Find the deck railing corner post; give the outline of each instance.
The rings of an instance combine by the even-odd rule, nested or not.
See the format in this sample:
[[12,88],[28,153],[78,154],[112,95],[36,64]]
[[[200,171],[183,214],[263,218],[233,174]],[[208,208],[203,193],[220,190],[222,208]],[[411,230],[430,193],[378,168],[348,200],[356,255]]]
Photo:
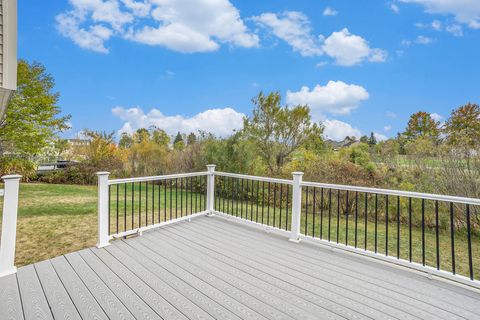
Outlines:
[[0,277],[16,273],[16,268],[14,263],[15,257],[16,236],[17,224],[18,201],[19,187],[21,176],[19,175],[7,175],[0,178],[4,181],[4,195],[3,210],[2,225],[0,245]]
[[291,231],[289,240],[296,243],[300,242],[300,236],[301,214],[301,202],[302,192],[301,185],[303,177],[303,172],[293,172],[292,201],[291,227]]
[[97,248],[101,248],[109,245],[109,196],[109,172],[98,172],[96,173],[98,180],[98,237]]
[[213,214],[215,210],[214,205],[215,201],[214,197],[215,191],[215,169],[216,165],[212,164],[208,165],[207,166],[208,175],[207,178],[207,215],[211,215]]

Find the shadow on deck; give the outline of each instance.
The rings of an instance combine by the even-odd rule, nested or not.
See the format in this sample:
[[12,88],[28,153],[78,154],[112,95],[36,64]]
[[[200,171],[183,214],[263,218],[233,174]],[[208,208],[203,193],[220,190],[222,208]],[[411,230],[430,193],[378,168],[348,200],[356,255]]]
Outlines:
[[140,237],[114,241],[103,249],[87,249],[20,268],[17,274],[0,278],[0,319],[263,319],[480,319],[480,293],[439,280],[431,280],[419,274],[369,259],[304,243],[294,244],[281,237],[243,226],[220,217],[198,217],[189,222],[181,222],[146,232]]

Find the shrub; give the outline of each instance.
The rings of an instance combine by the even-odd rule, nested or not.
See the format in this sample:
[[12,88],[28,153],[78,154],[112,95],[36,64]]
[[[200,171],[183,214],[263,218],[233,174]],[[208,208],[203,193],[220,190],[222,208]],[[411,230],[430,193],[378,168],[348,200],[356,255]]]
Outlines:
[[22,175],[22,176],[25,181],[29,181],[35,178],[36,174],[36,168],[35,164],[31,161],[22,158],[18,158],[0,157],[0,174],[1,176],[9,174],[18,174]]

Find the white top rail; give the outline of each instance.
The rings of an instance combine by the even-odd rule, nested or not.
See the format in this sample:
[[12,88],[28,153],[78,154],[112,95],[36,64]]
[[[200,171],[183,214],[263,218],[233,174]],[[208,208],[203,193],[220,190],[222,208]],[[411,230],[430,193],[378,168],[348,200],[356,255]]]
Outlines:
[[215,172],[216,177],[217,176],[223,176],[228,177],[245,179],[261,181],[276,183],[292,185],[293,184],[292,180],[281,179],[264,177],[259,176],[255,176],[239,174],[230,173],[222,172]]
[[305,182],[305,181],[301,183],[301,186],[308,187],[316,187],[328,189],[332,189],[350,191],[354,191],[366,193],[370,193],[377,194],[398,196],[416,198],[428,200],[434,200],[446,202],[450,202],[473,205],[480,205],[480,199],[451,196],[423,193],[406,191],[385,189],[381,189],[366,187],[362,187],[343,185],[330,184],[311,182]]
[[195,172],[191,173],[175,174],[157,176],[139,177],[133,178],[115,179],[109,180],[107,184],[111,185],[136,182],[155,181],[166,180],[178,178],[192,177],[199,176],[205,176],[209,175],[209,173],[205,171],[206,172]]

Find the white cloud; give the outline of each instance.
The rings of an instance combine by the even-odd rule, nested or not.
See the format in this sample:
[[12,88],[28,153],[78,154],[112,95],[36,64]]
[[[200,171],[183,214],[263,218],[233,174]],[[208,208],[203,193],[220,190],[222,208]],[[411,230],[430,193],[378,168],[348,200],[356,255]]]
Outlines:
[[425,45],[429,44],[433,42],[433,39],[422,35],[418,35],[414,42],[417,44]]
[[314,118],[319,119],[323,118],[325,113],[334,114],[347,114],[358,107],[361,102],[369,98],[369,94],[366,89],[361,86],[352,84],[347,84],[341,81],[329,81],[326,86],[316,85],[311,91],[307,86],[303,86],[299,91],[293,92],[288,89],[286,96],[287,103],[291,105],[303,105],[308,104],[310,107]]
[[384,130],[385,132],[389,132],[392,128],[392,126],[390,125],[386,125],[385,127],[384,125]]
[[288,43],[292,47],[294,51],[298,52],[303,56],[318,56],[322,54],[322,50],[318,38],[312,35],[311,30],[310,22],[306,15],[300,12],[292,11],[286,11],[282,14],[264,13],[259,16],[252,17],[252,20],[263,26],[270,28],[274,35]]
[[371,48],[366,40],[359,36],[350,33],[348,29],[346,27],[340,31],[334,32],[327,38],[325,40],[322,48],[326,54],[335,59],[337,64],[345,66],[350,66],[358,64],[366,60],[373,62],[382,62],[386,60],[387,56],[387,52],[381,49],[375,48]]
[[463,36],[463,29],[461,25],[455,24],[451,24],[453,25],[447,25],[445,29],[448,32],[454,35],[455,36],[459,37]]
[[430,116],[432,119],[438,122],[442,120],[443,118],[443,116],[437,113],[431,113]]
[[288,43],[292,47],[294,51],[298,52],[303,56],[317,56],[326,55],[334,59],[338,65],[347,66],[352,66],[360,63],[364,61],[377,62],[384,62],[387,57],[387,51],[376,48],[371,48],[365,39],[357,35],[351,34],[347,28],[345,28],[337,32],[333,32],[330,36],[326,38],[322,35],[316,36],[312,33],[311,24],[307,16],[301,12],[291,11],[286,11],[280,14],[267,13],[251,18],[258,24],[271,30],[274,35]]
[[374,136],[377,141],[383,141],[388,140],[388,137],[382,134],[375,132],[374,131]]
[[336,16],[338,13],[338,11],[333,8],[329,7],[328,7],[324,9],[323,14],[325,16]]
[[400,10],[397,4],[393,3],[390,3],[389,8],[390,6],[390,8],[393,12],[398,14],[400,11]]
[[[163,46],[175,51],[186,52],[201,52],[217,50],[224,43],[240,47],[256,47],[259,43],[258,36],[250,32],[241,18],[238,9],[227,0],[145,0],[141,1],[127,0],[70,0],[73,9],[60,14],[56,17],[58,29],[62,35],[71,39],[78,45],[84,48],[99,52],[108,52],[104,44],[112,35],[146,44]],[[91,26],[98,26],[110,30],[108,36],[96,34]]]
[[442,23],[438,20],[434,20],[431,24],[431,26],[434,30],[439,31],[442,29]]
[[130,133],[140,128],[147,128],[152,126],[156,126],[166,131],[169,135],[175,135],[178,131],[186,133],[202,130],[213,133],[219,136],[226,136],[230,134],[235,130],[242,129],[244,114],[238,112],[231,108],[215,109],[210,109],[190,117],[186,117],[181,115],[168,116],[163,114],[159,109],[151,109],[146,115],[142,109],[137,107],[128,109],[121,107],[116,107],[112,109],[112,113],[125,122],[118,133],[126,132]]
[[322,122],[324,126],[324,132],[323,134],[325,138],[334,140],[339,141],[343,140],[347,136],[353,136],[359,139],[362,135],[359,129],[353,127],[349,124],[345,122],[333,119],[331,120],[328,119]]
[[468,25],[471,29],[480,29],[480,1],[476,0],[398,0],[405,3],[415,3],[423,6],[426,12],[432,14],[453,15],[456,21],[459,23]]

